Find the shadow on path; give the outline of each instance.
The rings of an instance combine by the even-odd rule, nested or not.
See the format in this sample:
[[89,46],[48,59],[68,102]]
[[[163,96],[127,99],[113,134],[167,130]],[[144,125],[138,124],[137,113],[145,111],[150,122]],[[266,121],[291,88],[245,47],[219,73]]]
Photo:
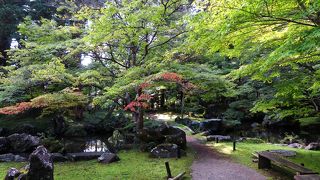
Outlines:
[[192,137],[188,136],[187,139],[189,145],[193,148],[196,153],[196,158],[191,167],[192,171],[192,179],[195,180],[265,180],[266,178],[254,170],[249,168],[245,166],[234,162],[230,159],[224,156],[205,145],[200,143],[199,141]]

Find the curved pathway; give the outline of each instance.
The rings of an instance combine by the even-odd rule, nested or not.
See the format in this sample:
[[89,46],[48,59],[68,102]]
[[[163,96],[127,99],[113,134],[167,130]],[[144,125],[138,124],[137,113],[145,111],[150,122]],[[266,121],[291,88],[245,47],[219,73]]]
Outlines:
[[254,170],[240,164],[232,162],[229,158],[224,157],[219,153],[202,144],[192,137],[187,137],[187,140],[190,146],[195,150],[196,154],[196,158],[191,167],[192,171],[192,179],[195,180],[266,180],[266,178]]

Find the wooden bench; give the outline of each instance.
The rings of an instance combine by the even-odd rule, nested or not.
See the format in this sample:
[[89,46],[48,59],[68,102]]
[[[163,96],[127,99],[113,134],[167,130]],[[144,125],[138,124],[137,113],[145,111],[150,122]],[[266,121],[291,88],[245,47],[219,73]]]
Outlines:
[[298,175],[294,176],[294,179],[297,180],[320,180],[320,176],[316,174],[310,174],[306,175]]
[[277,164],[278,165],[283,166],[290,169],[295,171],[297,175],[304,175],[319,174],[315,172],[300,165],[294,163],[286,159],[285,159],[278,155],[267,151],[257,152],[259,158],[258,167],[260,169],[267,168],[271,168],[271,161]]

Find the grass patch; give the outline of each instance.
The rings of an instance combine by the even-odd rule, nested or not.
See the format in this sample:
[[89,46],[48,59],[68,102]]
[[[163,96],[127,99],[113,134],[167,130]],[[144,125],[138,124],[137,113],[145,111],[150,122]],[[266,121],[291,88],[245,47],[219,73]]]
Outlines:
[[[89,179],[94,180],[117,179],[137,179],[141,180],[158,179],[165,179],[166,175],[165,164],[164,166],[165,161],[169,161],[172,172],[173,175],[177,175],[181,172],[186,171],[186,179],[191,179],[190,172],[190,168],[194,157],[194,153],[189,150],[188,152],[188,156],[180,159],[159,159],[149,158],[147,153],[142,153],[137,151],[131,150],[133,151],[122,151],[118,154],[121,160],[119,162],[107,165],[99,164],[96,160],[88,161],[73,162],[61,163],[55,163],[55,169],[54,174],[56,180],[85,180]],[[0,178],[5,176],[6,171],[11,167],[22,167],[26,164],[22,163],[0,163]]]
[[[292,150],[297,152],[297,156],[296,157],[288,158],[289,160],[294,162],[298,164],[303,163],[305,164],[305,167],[310,169],[316,172],[320,173],[320,151],[314,151],[299,149],[292,148],[264,143],[258,144],[250,143],[246,143],[238,142],[236,148],[238,150],[234,151],[232,149],[232,143],[209,143],[207,144],[222,153],[230,156],[238,162],[245,165],[257,170],[259,168],[258,167],[257,163],[253,163],[252,160],[252,153],[256,152],[257,151],[272,150],[279,149],[288,150]],[[259,172],[263,172],[263,169],[262,171]]]

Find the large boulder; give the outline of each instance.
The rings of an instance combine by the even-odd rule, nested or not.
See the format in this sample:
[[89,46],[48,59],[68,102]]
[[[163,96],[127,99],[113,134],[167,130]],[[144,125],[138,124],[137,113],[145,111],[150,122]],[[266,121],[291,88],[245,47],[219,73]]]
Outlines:
[[9,144],[6,138],[4,137],[0,137],[0,154],[3,154],[8,152],[9,148]]
[[289,144],[288,147],[295,148],[297,148],[302,149],[306,147],[302,144],[296,143],[291,143],[293,144]]
[[67,156],[65,156],[60,153],[51,153],[51,155],[54,163],[55,162],[64,162],[69,160]]
[[98,162],[100,163],[107,164],[119,161],[120,159],[116,154],[112,153],[104,153],[98,158]]
[[207,141],[214,141],[218,139],[220,141],[231,141],[231,136],[216,135],[209,135],[211,136],[207,136]]
[[36,147],[40,145],[40,138],[35,136],[32,136],[28,134],[22,133],[24,134],[13,134],[7,137],[8,142],[10,145],[10,152],[15,153],[25,153],[32,152]]
[[21,173],[18,169],[14,168],[10,168],[7,172],[6,176],[5,176],[4,180],[13,180],[18,177]]
[[145,128],[142,130],[137,132],[137,136],[142,142],[147,143],[153,142],[158,144],[164,142],[165,138],[161,133],[165,128],[167,128],[166,126],[162,125],[156,128]]
[[185,149],[186,147],[186,135],[184,131],[178,128],[173,127],[164,125],[162,125],[156,128],[144,128],[142,131],[138,132],[138,138],[143,142],[148,144],[149,143],[161,144],[164,143],[170,143],[178,145],[180,148]]
[[177,146],[179,145],[173,144],[161,144],[152,149],[150,153],[151,153],[151,157],[158,158],[176,158],[182,156],[180,155],[184,155],[184,153],[180,153],[183,151]]
[[311,143],[307,146],[304,148],[307,150],[320,150],[320,143],[312,142],[314,143]]
[[43,146],[39,146],[29,157],[30,164],[28,173],[27,174],[27,179],[38,180],[53,180],[54,178],[53,174],[54,170],[53,160],[51,156],[48,152],[46,148]]
[[27,159],[19,155],[15,155],[11,153],[7,154],[1,154],[0,157],[0,162],[23,162],[27,161]]
[[195,132],[199,132],[200,130],[201,123],[197,121],[194,121],[188,118],[185,118],[183,119],[179,117],[178,116],[175,120],[175,122],[180,123],[178,124],[182,124],[189,127],[189,128]]
[[168,143],[170,143],[175,144],[179,146],[179,148],[185,149],[186,147],[186,133],[182,130],[178,128],[173,127],[170,127],[166,128],[161,131],[161,136],[162,134],[165,138],[165,142]]
[[202,121],[200,124],[200,129],[201,131],[205,131],[218,132],[221,128],[222,124],[222,120],[220,119],[209,119]]
[[73,161],[89,160],[96,159],[101,156],[104,152],[83,152],[79,153],[67,153],[66,155],[68,158],[69,159]]

